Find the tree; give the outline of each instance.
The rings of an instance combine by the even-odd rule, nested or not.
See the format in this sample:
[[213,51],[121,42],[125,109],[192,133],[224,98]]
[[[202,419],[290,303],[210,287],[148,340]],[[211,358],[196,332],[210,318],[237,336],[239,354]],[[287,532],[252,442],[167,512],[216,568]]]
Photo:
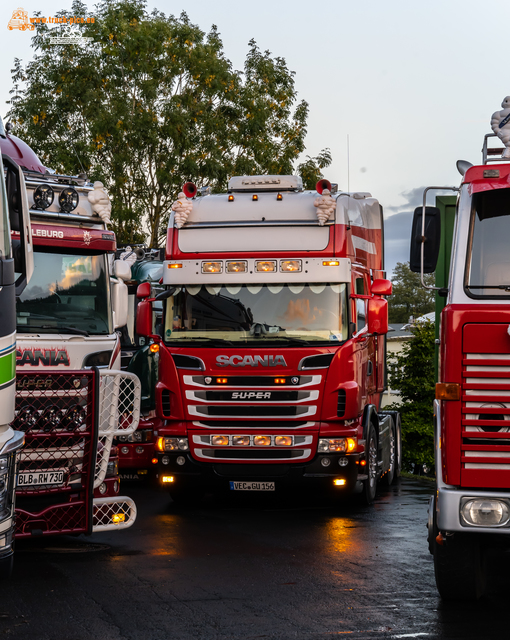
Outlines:
[[[435,310],[434,291],[424,289],[421,284],[420,274],[412,272],[409,266],[409,262],[406,263],[398,262],[393,272],[392,282],[393,286],[393,294],[388,298],[389,321],[396,323],[404,323],[408,322],[411,316],[418,317]],[[434,274],[425,274],[425,282],[429,285],[434,285],[435,278]]]
[[402,347],[402,351],[389,361],[389,384],[392,389],[399,389],[403,404],[394,404],[385,408],[400,411],[402,420],[403,459],[404,467],[409,468],[421,468],[425,465],[432,469],[434,464],[433,419],[433,403],[435,396],[435,374],[434,369],[435,347],[435,323],[428,322],[416,324],[412,329],[414,337]]
[[[215,26],[207,35],[183,13],[178,19],[154,10],[150,15],[143,0],[104,0],[91,15],[81,0],[74,0],[71,12],[60,11],[58,17],[82,16],[81,35],[93,39],[88,46],[49,44],[49,24],[36,23],[32,44],[37,54],[25,67],[17,59],[13,71],[14,95],[9,113],[17,135],[26,141],[47,165],[61,173],[74,174],[84,171],[94,180],[101,180],[111,193],[113,225],[120,241],[131,242],[146,239],[141,225],[148,225],[148,243],[153,246],[164,236],[171,205],[185,181],[224,190],[229,176],[238,174],[291,173],[298,156],[303,152],[308,106],[305,101],[298,102],[293,75],[283,59],[259,50],[255,42],[250,41],[243,74],[235,71],[224,54],[221,40]],[[326,150],[317,157],[317,168],[307,165],[306,172],[320,174],[320,169],[329,164]]]

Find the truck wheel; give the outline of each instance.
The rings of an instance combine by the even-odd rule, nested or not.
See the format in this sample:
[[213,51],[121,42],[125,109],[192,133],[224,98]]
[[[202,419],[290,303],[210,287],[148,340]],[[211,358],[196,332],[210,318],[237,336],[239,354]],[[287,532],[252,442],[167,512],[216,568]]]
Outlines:
[[366,473],[368,477],[367,479],[363,481],[363,487],[360,495],[360,499],[363,504],[368,505],[372,504],[375,498],[377,485],[377,467],[378,456],[377,441],[374,426],[370,424],[367,435],[366,442]]
[[452,539],[446,540],[444,545],[437,544],[434,538],[433,544],[434,548],[434,565],[436,584],[441,597],[445,600],[474,600],[483,596],[486,588],[486,569],[483,548],[478,540],[474,540],[452,536]]
[[395,426],[392,419],[392,424],[390,432],[389,451],[389,457],[390,461],[389,468],[383,479],[385,486],[391,486],[396,479],[397,461],[397,446],[396,431]]

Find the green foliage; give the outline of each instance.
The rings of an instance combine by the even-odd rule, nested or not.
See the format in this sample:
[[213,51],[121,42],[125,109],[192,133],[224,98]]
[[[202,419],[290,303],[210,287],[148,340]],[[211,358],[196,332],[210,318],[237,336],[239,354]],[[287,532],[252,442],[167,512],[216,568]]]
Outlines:
[[324,149],[315,157],[306,156],[306,161],[298,165],[297,170],[303,181],[304,190],[314,190],[318,181],[323,178],[322,169],[327,168],[332,163],[332,157],[329,149]]
[[431,322],[414,325],[412,331],[414,335],[413,339],[403,345],[402,351],[395,356],[389,364],[389,382],[390,388],[399,390],[401,394],[402,404],[388,407],[400,411],[402,420],[403,456],[404,468],[410,468],[413,463],[420,467],[424,464],[431,468],[434,466],[433,419],[433,403],[435,395],[435,377],[434,368],[435,346],[435,325]]
[[[424,289],[421,284],[420,274],[412,272],[409,266],[409,262],[406,263],[398,262],[393,272],[392,280],[393,288],[393,293],[388,299],[389,322],[400,323],[408,323],[410,316],[419,317],[434,310],[435,306],[434,295],[433,291]],[[434,285],[435,278],[434,274],[425,274],[425,283],[428,285]]]
[[[47,165],[61,173],[74,174],[84,171],[94,180],[102,180],[111,195],[114,227],[120,242],[147,241],[153,247],[164,237],[171,205],[186,180],[222,191],[231,175],[293,172],[293,165],[303,151],[308,107],[305,101],[298,102],[293,73],[283,59],[259,50],[255,42],[250,41],[243,74],[234,70],[224,54],[221,40],[215,26],[207,35],[183,13],[179,18],[147,11],[146,2],[138,0],[103,0],[92,14],[80,0],[74,0],[71,11],[60,11],[58,17],[83,16],[80,35],[94,39],[87,46],[50,44],[48,24],[36,24],[32,43],[37,55],[24,67],[18,59],[13,70],[13,95],[9,115],[15,126],[14,133],[28,143]],[[325,151],[305,163],[307,175],[318,174],[330,161],[329,151]],[[148,226],[148,239],[141,226]],[[94,23],[85,23],[93,15]]]

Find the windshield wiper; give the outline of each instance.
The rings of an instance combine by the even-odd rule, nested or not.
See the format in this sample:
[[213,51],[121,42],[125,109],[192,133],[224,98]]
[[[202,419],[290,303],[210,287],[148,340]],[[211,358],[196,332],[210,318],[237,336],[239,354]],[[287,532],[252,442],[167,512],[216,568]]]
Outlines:
[[52,330],[56,333],[62,332],[67,333],[86,336],[91,335],[87,331],[71,327],[59,325],[17,325],[17,331],[24,332],[24,329],[37,331],[42,329],[43,330]]
[[211,343],[225,345],[229,345],[233,346],[232,342],[228,340],[220,338],[200,337],[185,337],[181,338],[177,338],[173,340],[171,338],[166,342],[177,342],[198,341],[206,341]]

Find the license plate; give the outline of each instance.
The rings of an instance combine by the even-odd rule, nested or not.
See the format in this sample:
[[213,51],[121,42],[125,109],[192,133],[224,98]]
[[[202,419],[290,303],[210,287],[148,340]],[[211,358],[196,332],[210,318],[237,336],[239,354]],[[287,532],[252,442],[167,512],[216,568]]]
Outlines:
[[43,470],[41,471],[26,473],[19,473],[17,479],[17,487],[35,486],[42,485],[52,485],[63,484],[64,480],[64,470]]
[[252,482],[230,481],[230,490],[247,491],[275,491],[275,482]]

